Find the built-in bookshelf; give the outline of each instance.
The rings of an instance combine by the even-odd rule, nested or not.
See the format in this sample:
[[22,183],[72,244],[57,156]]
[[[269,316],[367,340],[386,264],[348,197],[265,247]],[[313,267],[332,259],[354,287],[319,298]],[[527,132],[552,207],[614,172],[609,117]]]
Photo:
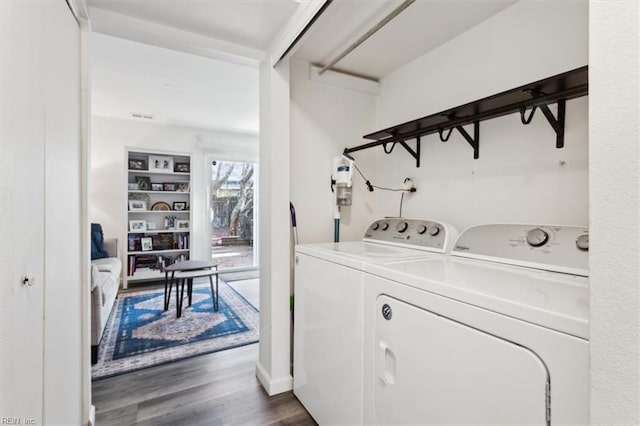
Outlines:
[[141,281],[147,281],[164,279],[163,268],[178,261],[191,259],[191,212],[192,198],[191,155],[159,152],[148,152],[131,149],[127,152],[126,222],[126,248],[124,288],[128,288],[129,284]]

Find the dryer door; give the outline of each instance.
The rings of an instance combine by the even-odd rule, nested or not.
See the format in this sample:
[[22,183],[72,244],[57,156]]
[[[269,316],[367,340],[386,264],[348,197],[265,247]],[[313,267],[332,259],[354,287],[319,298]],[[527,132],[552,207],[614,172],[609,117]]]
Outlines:
[[546,404],[548,372],[540,358],[530,350],[458,322],[381,294],[377,299],[377,313],[375,322],[376,350],[375,412],[378,424],[498,424],[543,425],[548,424]]

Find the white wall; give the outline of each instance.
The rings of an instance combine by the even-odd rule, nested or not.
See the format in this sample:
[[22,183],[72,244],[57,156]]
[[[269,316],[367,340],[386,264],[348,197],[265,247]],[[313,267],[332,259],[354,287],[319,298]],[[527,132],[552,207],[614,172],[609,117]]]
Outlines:
[[[344,148],[362,143],[362,136],[373,128],[375,113],[375,96],[365,92],[309,80],[309,64],[301,61],[291,61],[291,149],[291,201],[295,204],[299,239],[299,243],[309,243],[333,241],[333,199],[329,184],[333,157],[340,156]],[[369,224],[375,217],[369,204],[366,189],[359,178],[354,177],[353,205],[341,210],[341,241],[360,239]],[[367,160],[375,153],[364,151],[358,155],[358,166],[367,170]]]
[[635,2],[592,2],[590,13],[590,184],[591,245],[590,251],[591,319],[591,423],[597,425],[640,425],[640,159],[640,4]]
[[[530,126],[521,125],[518,113],[480,123],[480,159],[473,160],[472,149],[456,130],[447,143],[440,142],[437,134],[423,137],[421,167],[416,169],[414,160],[399,146],[388,156],[376,147],[376,165],[369,170],[369,178],[374,184],[398,187],[406,176],[415,179],[418,192],[405,198],[403,216],[441,219],[451,223],[460,230],[473,224],[491,222],[518,222],[580,224],[588,224],[588,158],[587,97],[567,102],[565,149],[555,149],[555,134],[539,110]],[[376,110],[376,130],[431,114],[585,65],[588,61],[588,5],[587,1],[565,2],[521,1],[431,52],[417,59],[382,79]],[[398,214],[398,194],[376,191],[370,201],[378,216]],[[354,153],[357,161],[361,154]]]
[[91,125],[92,139],[90,193],[91,197],[90,216],[92,222],[101,223],[106,237],[119,237],[120,253],[126,253],[126,236],[125,211],[126,147],[143,150],[192,154],[192,187],[193,199],[192,218],[193,234],[203,236],[193,247],[192,255],[194,259],[206,259],[210,254],[210,240],[206,237],[208,230],[208,213],[206,209],[206,185],[209,178],[205,174],[205,153],[218,154],[228,159],[245,157],[254,159],[257,155],[258,139],[257,135],[225,133],[199,129],[164,125],[94,116]]

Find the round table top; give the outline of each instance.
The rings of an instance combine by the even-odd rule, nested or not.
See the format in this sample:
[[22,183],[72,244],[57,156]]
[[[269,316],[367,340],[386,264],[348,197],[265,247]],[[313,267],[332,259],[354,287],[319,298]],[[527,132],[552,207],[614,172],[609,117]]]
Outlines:
[[217,264],[213,263],[209,261],[204,261],[188,260],[181,262],[177,262],[164,268],[164,272],[169,272],[188,271],[195,270],[204,269],[217,267]]

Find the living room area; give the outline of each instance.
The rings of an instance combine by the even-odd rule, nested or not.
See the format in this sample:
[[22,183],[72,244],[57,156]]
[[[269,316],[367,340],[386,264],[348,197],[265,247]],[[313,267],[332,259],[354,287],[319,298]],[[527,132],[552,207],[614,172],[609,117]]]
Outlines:
[[[257,208],[258,170],[258,69],[136,42],[95,32],[91,44],[92,86],[91,149],[89,185],[89,216],[92,223],[91,310],[92,379],[98,380],[156,365],[257,342],[259,325],[259,291]],[[191,271],[192,278],[186,278],[180,266],[191,262],[202,262],[198,271]]]

